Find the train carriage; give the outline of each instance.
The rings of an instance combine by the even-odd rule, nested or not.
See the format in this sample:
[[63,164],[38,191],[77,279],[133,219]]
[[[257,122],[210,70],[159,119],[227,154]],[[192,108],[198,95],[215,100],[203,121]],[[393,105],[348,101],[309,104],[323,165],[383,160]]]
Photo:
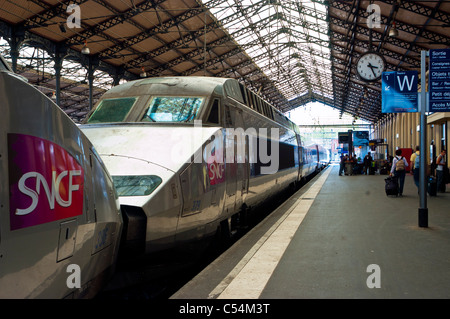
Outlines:
[[0,91],[2,115],[0,122],[0,298],[91,298],[97,294],[111,277],[115,269],[122,227],[122,218],[117,195],[111,178],[92,144],[69,117],[51,100],[19,76],[13,73],[2,57],[0,63]]
[[[137,80],[114,87],[103,95],[80,128],[94,144],[114,179],[125,220],[123,250],[133,254],[157,251],[222,231],[231,232],[238,217],[249,209],[257,206],[291,185],[296,185],[313,171],[302,171],[305,153],[301,143],[299,128],[272,106],[234,79],[199,77],[164,77]],[[318,165],[318,159],[310,165]]]

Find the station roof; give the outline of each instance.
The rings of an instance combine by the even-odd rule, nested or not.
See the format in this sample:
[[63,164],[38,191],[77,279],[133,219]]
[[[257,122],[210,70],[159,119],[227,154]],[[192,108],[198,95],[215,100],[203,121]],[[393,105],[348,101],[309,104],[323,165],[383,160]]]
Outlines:
[[[381,81],[365,82],[358,77],[355,67],[357,60],[365,51],[376,51],[383,55],[387,63],[387,71],[420,70],[420,51],[450,47],[450,1],[346,0],[129,0],[2,0],[0,11],[0,33],[4,39],[1,50],[3,55],[11,61],[12,51],[19,50],[16,70],[50,97],[55,90],[55,58],[63,56],[60,107],[77,122],[82,120],[89,110],[88,69],[93,71],[94,86],[93,99],[97,99],[114,84],[146,76],[197,75],[235,78],[263,97],[284,113],[313,101],[318,101],[351,115],[356,119],[376,122],[385,116],[381,111]],[[90,54],[80,53],[85,45],[89,48]],[[395,28],[398,34],[390,36]]]

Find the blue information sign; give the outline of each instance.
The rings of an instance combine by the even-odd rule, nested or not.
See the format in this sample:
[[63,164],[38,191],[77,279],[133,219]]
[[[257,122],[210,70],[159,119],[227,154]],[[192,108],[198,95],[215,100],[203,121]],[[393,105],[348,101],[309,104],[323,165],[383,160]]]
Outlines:
[[418,71],[393,71],[391,72],[383,72],[382,77],[382,113],[418,112],[418,96],[417,92],[418,76]]
[[353,131],[353,146],[357,147],[358,146],[368,146],[369,144],[369,131]]
[[429,112],[450,112],[450,49],[430,49],[429,82]]

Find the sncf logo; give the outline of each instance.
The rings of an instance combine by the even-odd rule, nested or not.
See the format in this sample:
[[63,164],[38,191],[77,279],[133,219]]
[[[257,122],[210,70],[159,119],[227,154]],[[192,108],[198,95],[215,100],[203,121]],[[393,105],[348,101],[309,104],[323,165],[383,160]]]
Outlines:
[[[76,171],[63,171],[56,177],[56,171],[52,171],[52,178],[51,191],[45,177],[37,172],[30,172],[23,175],[19,181],[19,191],[23,194],[28,195],[32,200],[32,202],[28,208],[24,209],[16,208],[16,215],[25,215],[34,211],[39,203],[40,185],[42,185],[44,189],[50,209],[55,209],[55,197],[58,204],[62,207],[69,207],[72,203],[72,192],[79,190],[79,185],[73,185],[73,176],[81,176],[81,170]],[[63,200],[60,191],[62,179],[68,175],[68,200]],[[35,188],[33,189],[26,186],[27,180],[31,178],[35,180]]]
[[75,159],[65,149],[54,143],[37,137],[20,134],[8,134],[10,201],[10,218],[11,230],[27,227],[76,216],[82,214],[83,206],[84,171]]

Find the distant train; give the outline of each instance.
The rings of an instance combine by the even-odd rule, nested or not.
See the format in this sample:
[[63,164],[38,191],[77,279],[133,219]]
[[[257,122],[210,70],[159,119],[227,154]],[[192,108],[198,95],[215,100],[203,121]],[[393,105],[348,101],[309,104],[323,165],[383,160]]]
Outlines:
[[102,161],[91,143],[75,124],[54,102],[11,71],[5,60],[0,58],[0,99],[1,103],[0,130],[0,298],[89,298],[95,296],[111,277],[115,269],[123,222],[118,199],[113,182]]
[[299,128],[279,111],[234,79],[199,77],[163,77],[136,80],[112,88],[98,101],[80,128],[94,145],[111,175],[118,193],[124,224],[121,252],[127,255],[149,253],[173,247],[218,233],[229,235],[238,227],[250,210],[262,204],[288,187],[295,187],[330,161],[326,150],[318,145],[302,146]]

